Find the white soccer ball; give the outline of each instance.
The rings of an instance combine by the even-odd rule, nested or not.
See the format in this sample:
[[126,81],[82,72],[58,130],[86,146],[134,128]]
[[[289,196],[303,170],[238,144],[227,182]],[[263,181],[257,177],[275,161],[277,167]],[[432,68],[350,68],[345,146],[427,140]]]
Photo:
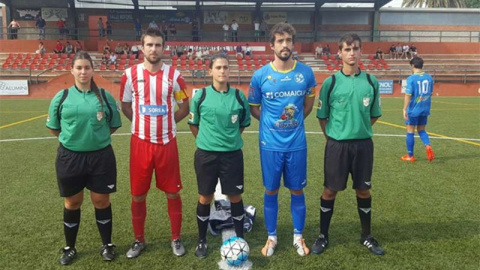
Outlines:
[[228,265],[233,266],[238,266],[242,264],[247,261],[249,254],[249,247],[246,241],[242,238],[235,236],[233,236],[223,242],[220,250],[221,258],[226,261]]

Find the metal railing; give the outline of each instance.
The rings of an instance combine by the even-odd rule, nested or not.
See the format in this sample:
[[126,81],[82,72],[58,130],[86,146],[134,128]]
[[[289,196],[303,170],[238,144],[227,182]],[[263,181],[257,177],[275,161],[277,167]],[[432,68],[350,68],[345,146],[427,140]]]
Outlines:
[[[364,30],[354,31],[365,41],[402,42],[480,42],[480,31],[443,31],[421,30],[410,31],[390,30],[380,30],[376,31]],[[58,28],[47,28],[45,31],[45,39],[75,39],[83,40],[91,38],[96,38],[123,41],[129,41],[138,40],[139,37],[134,29],[113,29],[111,35],[101,36],[97,29],[79,28],[68,28],[61,35]],[[336,42],[344,34],[353,31],[325,31],[323,30],[316,33],[311,31],[298,31],[296,36],[297,42]],[[37,40],[43,38],[38,29],[32,27],[30,28],[20,28],[16,34],[11,33],[10,29],[3,28],[0,34],[0,39],[6,39]],[[224,37],[223,33],[220,29],[217,31],[213,30],[207,31],[199,30],[198,41],[211,42],[224,42]],[[259,37],[254,37],[254,30],[244,30],[238,32],[238,42],[268,42],[268,33]],[[191,30],[177,30],[176,36],[168,35],[166,41],[187,41],[194,42]],[[230,34],[227,39],[227,42],[232,42]]]

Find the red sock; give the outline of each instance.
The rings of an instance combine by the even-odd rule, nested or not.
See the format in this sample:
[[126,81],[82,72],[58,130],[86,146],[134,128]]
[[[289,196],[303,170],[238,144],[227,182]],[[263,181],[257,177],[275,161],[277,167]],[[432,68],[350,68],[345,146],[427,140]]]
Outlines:
[[145,242],[144,235],[144,231],[146,215],[146,201],[141,202],[137,202],[133,200],[132,201],[131,206],[132,220],[133,230],[135,235],[135,239],[141,242]]
[[180,238],[181,227],[182,223],[182,203],[180,195],[175,199],[171,199],[167,198],[168,210],[168,214],[170,219],[171,227],[172,238],[170,239],[174,240]]

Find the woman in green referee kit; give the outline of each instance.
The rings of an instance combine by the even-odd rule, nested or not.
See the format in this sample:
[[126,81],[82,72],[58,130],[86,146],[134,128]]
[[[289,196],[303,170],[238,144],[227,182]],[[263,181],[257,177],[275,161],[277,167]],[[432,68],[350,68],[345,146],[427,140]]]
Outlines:
[[199,238],[195,254],[199,259],[207,256],[207,246],[206,235],[210,213],[210,204],[213,199],[216,185],[219,179],[222,187],[222,193],[228,196],[231,203],[231,211],[236,235],[243,238],[244,207],[241,194],[244,190],[244,166],[242,149],[243,143],[241,135],[245,127],[250,126],[250,109],[246,98],[242,92],[229,86],[229,65],[227,57],[221,53],[212,57],[209,68],[209,73],[212,77],[213,81],[212,85],[206,87],[196,93],[191,102],[190,109],[190,115],[188,123],[192,132],[196,139],[197,148],[194,159],[194,165],[197,179],[199,198],[196,211],[199,234]]
[[80,222],[80,210],[83,200],[85,187],[90,190],[90,196],[95,209],[95,213],[97,224],[103,243],[101,254],[104,261],[111,261],[115,258],[114,246],[111,242],[112,226],[112,212],[109,195],[116,191],[116,160],[111,144],[111,134],[121,127],[121,122],[115,99],[103,89],[97,87],[93,79],[94,71],[92,60],[88,53],[81,51],[75,54],[72,64],[71,72],[75,79],[75,84],[69,88],[61,91],[52,99],[49,109],[49,113],[46,125],[52,134],[58,137],[60,143],[55,164],[60,197],[64,197],[64,207],[63,216],[66,247],[61,249],[62,254],[59,262],[63,265],[70,264],[77,255],[75,244]]

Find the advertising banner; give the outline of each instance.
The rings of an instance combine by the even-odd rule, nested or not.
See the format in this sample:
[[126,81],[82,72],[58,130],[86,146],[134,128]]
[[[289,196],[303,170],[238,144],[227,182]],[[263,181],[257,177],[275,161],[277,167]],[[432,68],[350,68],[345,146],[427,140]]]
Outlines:
[[0,80],[0,95],[28,95],[28,84],[27,80]]
[[380,94],[393,94],[393,80],[379,80],[379,90]]

